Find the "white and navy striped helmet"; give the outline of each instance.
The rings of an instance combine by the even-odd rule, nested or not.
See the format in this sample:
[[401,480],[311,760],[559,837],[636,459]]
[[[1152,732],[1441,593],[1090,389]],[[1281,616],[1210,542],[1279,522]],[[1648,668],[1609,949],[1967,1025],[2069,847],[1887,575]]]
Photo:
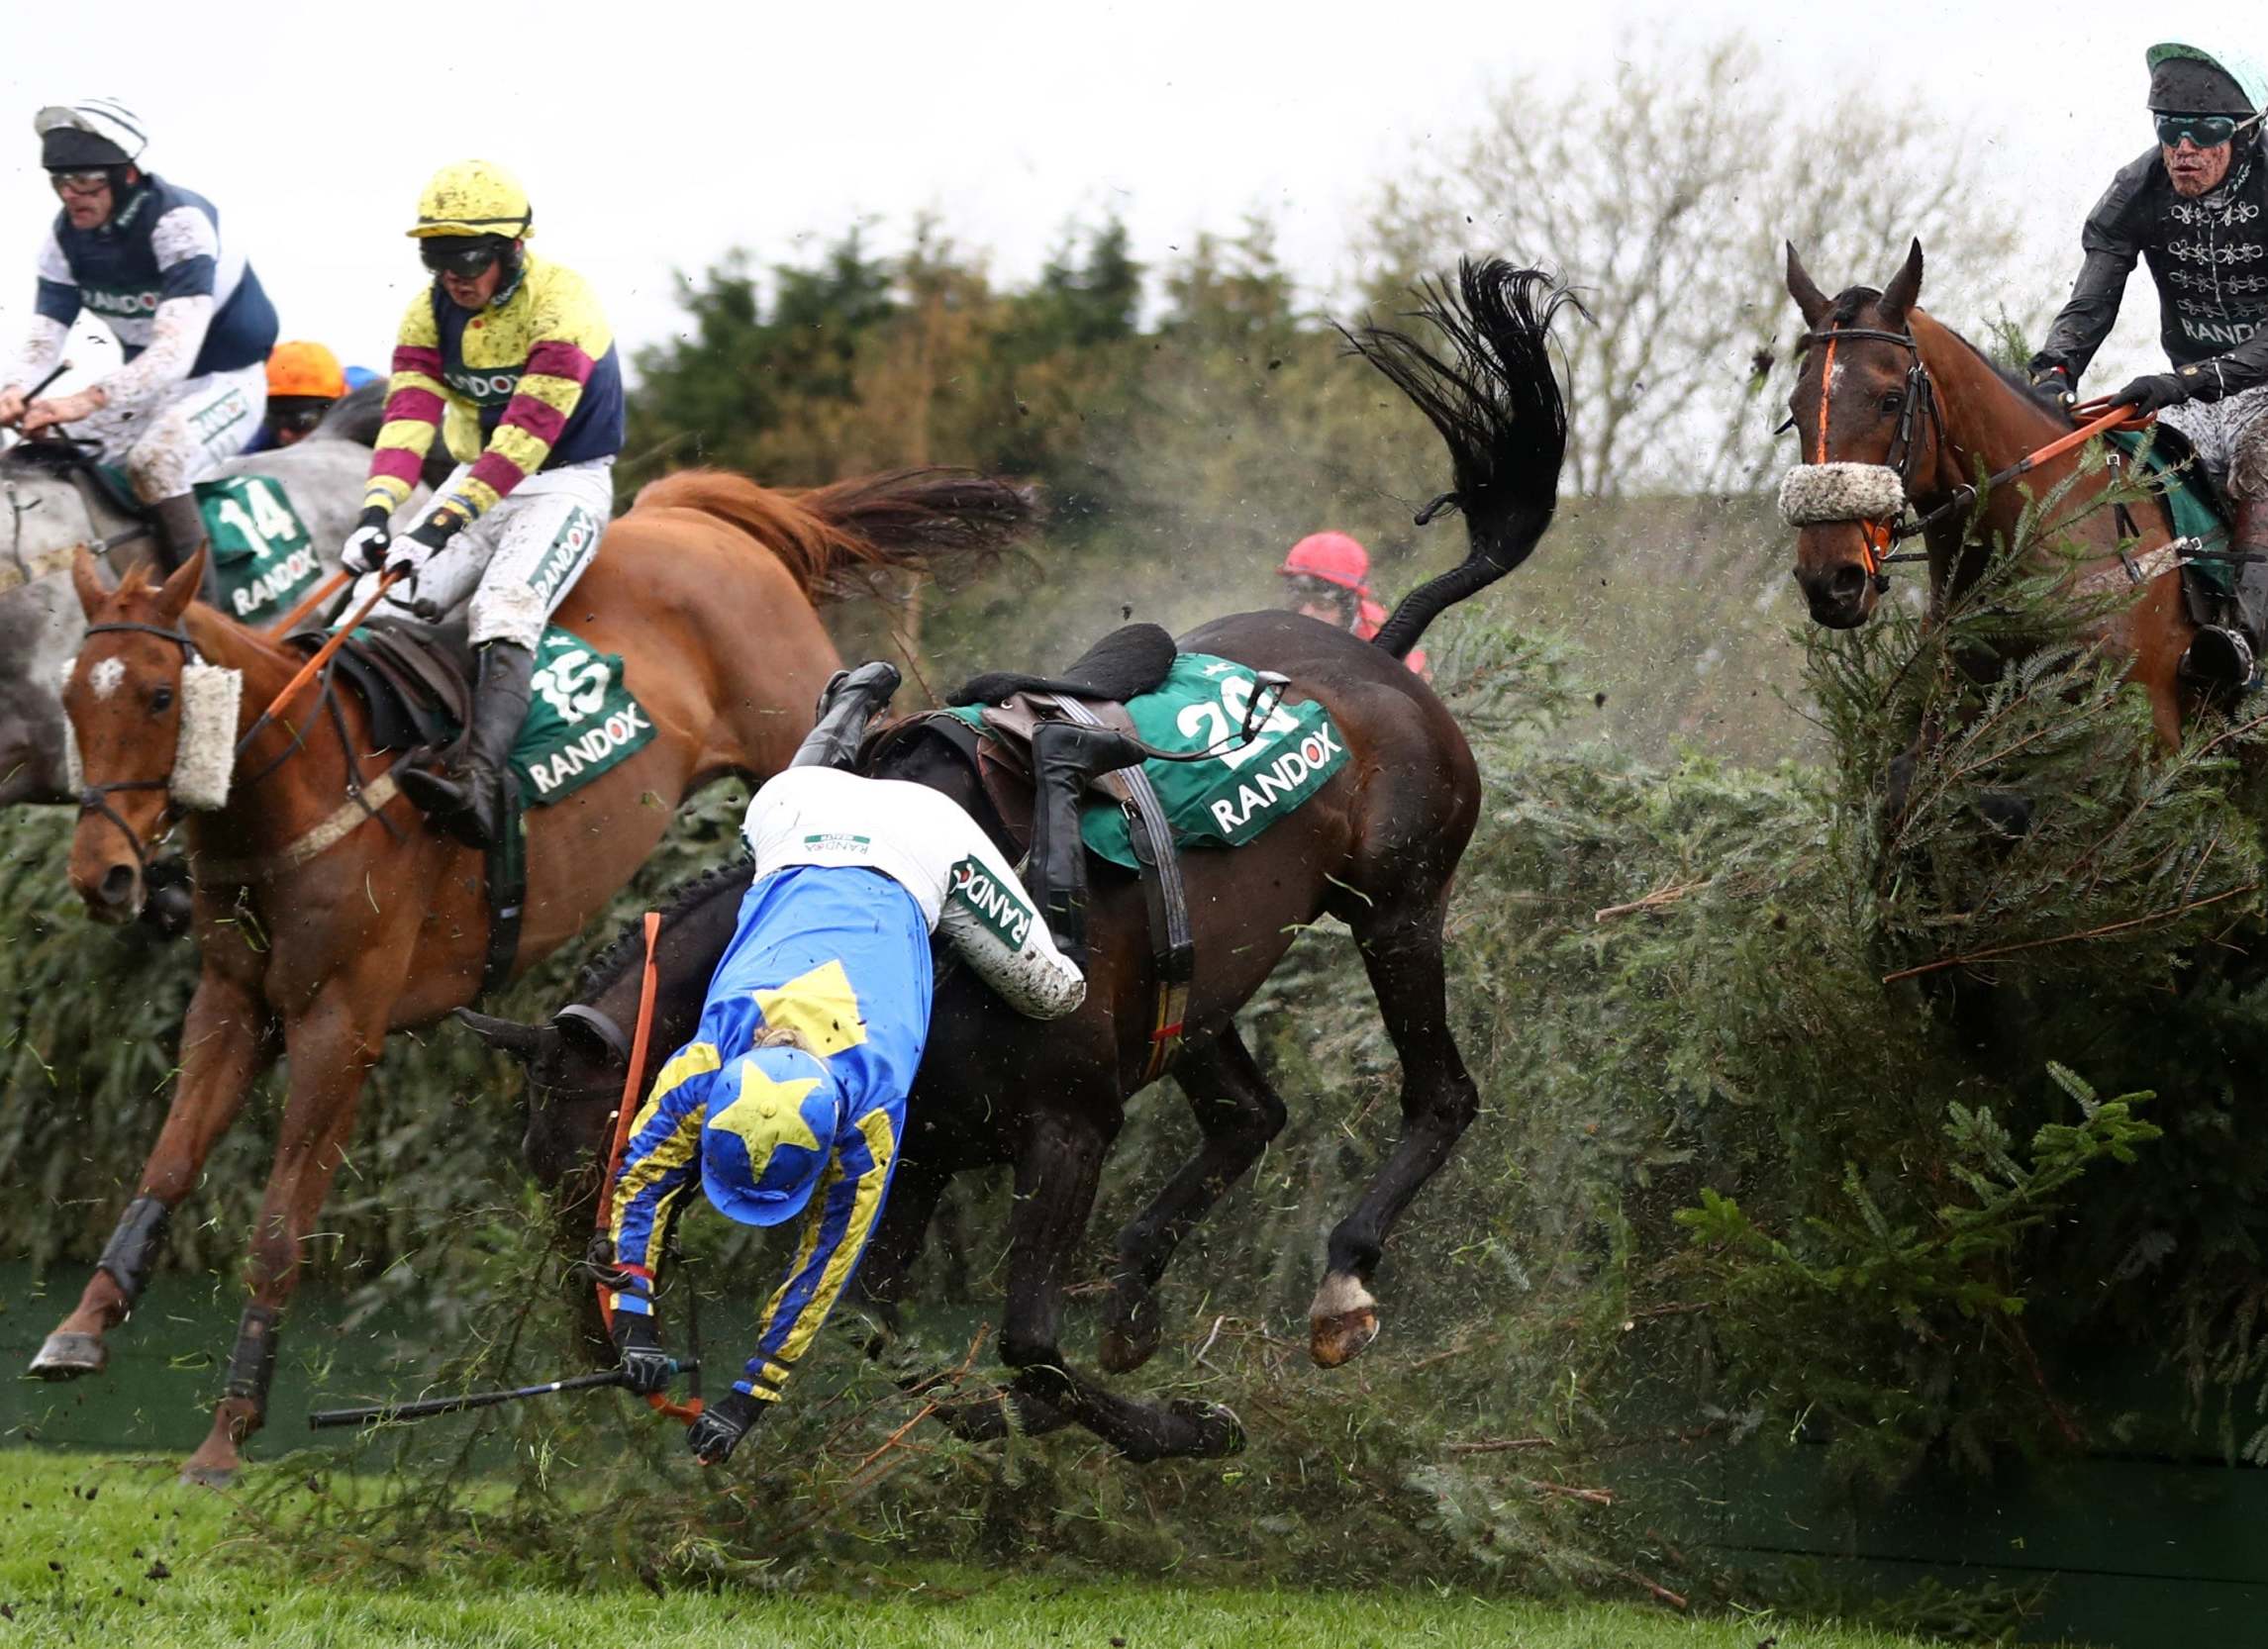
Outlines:
[[76,170],[130,164],[138,160],[148,142],[140,118],[114,98],[91,98],[70,106],[48,106],[35,115],[34,131],[43,141],[42,165],[49,170]]

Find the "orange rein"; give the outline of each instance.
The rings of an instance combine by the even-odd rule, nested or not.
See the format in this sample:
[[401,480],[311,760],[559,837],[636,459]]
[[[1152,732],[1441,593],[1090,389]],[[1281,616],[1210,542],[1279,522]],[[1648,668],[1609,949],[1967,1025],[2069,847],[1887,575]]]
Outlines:
[[313,653],[238,741],[237,747],[241,752],[269,724],[295,695],[319,674],[394,584],[404,575],[398,573],[383,575],[369,599],[347,619],[336,627],[330,637]]
[[[652,1013],[657,990],[657,942],[662,919],[658,913],[646,912],[643,918],[645,955],[642,969],[639,1009],[623,1091],[614,1118],[615,1126],[606,1169],[597,1194],[596,1228],[603,1235],[611,1233],[612,1189],[628,1144],[638,1107],[639,1084],[648,1049]],[[701,1414],[704,1405],[699,1397],[681,1404],[660,1393],[648,1394],[645,1402],[658,1412],[686,1423]],[[614,1316],[608,1286],[602,1281],[597,1286],[598,1305],[603,1322],[611,1336]]]
[[269,639],[281,639],[346,585],[352,575],[343,569],[324,581],[298,604],[266,630]]

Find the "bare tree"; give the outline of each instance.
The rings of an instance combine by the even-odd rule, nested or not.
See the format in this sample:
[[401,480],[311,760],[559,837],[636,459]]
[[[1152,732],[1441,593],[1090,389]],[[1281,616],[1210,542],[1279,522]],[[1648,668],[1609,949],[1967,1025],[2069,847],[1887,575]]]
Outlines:
[[1775,462],[1770,431],[1781,420],[1798,321],[1781,285],[1781,242],[1793,239],[1823,282],[1881,284],[1918,236],[1929,256],[1925,307],[1957,321],[2019,243],[2015,230],[1962,184],[1968,140],[1916,96],[1807,96],[1799,86],[1765,81],[1755,49],[1731,39],[1614,67],[1611,82],[1579,84],[1517,79],[1492,97],[1490,119],[1459,155],[1382,191],[1372,215],[1371,292],[1381,298],[1460,251],[1487,249],[1558,267],[1582,295],[1597,323],[1561,329],[1574,393],[1566,488],[1585,497],[1639,491],[1726,493],[1754,490]]

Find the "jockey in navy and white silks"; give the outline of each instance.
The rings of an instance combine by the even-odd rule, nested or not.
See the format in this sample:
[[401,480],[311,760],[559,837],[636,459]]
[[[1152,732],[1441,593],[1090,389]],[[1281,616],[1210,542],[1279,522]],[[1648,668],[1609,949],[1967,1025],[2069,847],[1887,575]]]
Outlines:
[[[27,434],[58,424],[99,442],[99,457],[124,464],[138,497],[156,510],[168,565],[186,557],[204,537],[190,486],[243,448],[259,428],[265,404],[264,363],[277,336],[276,316],[239,242],[223,237],[219,212],[205,198],[138,167],[145,137],[133,114],[110,100],[94,99],[75,106],[44,108],[35,119],[47,170],[62,204],[39,253],[35,313],[29,337],[0,393],[0,425],[19,424]],[[124,351],[124,363],[82,392],[27,403],[28,394],[59,362],[71,327],[84,310],[108,325]]]
[[853,1274],[880,1216],[905,1130],[906,1102],[925,1048],[934,988],[930,937],[937,934],[1016,1010],[1042,1020],[1071,1013],[1085,997],[1084,977],[1057,949],[1029,893],[991,840],[951,799],[922,786],[804,764],[777,775],[755,794],[742,828],[755,868],[735,934],[712,978],[697,1034],[666,1061],[638,1116],[610,1197],[617,1341],[632,1390],[656,1391],[668,1375],[652,1319],[652,1287],[672,1207],[698,1174],[709,1202],[732,1219],[767,1227],[809,1212],[792,1271],[766,1307],[744,1376],[694,1424],[688,1443],[704,1461],[722,1460],[782,1388]]
[[[2119,172],[2084,224],[2084,264],[2030,370],[2033,385],[2063,405],[2110,333],[2135,262],[2145,262],[2159,295],[2161,344],[2173,370],[2136,377],[2110,398],[2165,415],[2164,422],[2180,431],[2236,508],[2233,549],[2268,551],[2268,151],[2262,141],[2262,104],[2268,102],[2268,76],[2245,54],[2163,42],[2145,52],[2157,144]],[[2209,627],[2195,640],[2184,663],[2193,675],[2234,687],[2252,680],[2268,627],[2268,576],[2257,563],[2239,563],[2240,620],[2250,634]]]

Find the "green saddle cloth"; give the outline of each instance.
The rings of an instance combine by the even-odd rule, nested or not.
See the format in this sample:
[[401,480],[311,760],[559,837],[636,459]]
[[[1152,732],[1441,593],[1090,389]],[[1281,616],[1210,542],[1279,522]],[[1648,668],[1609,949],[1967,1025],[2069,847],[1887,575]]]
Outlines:
[[628,691],[621,656],[600,654],[564,628],[548,626],[537,652],[530,709],[516,741],[512,759],[524,805],[541,806],[556,802],[608,772],[652,739],[656,730],[641,705]]
[[[296,605],[324,576],[320,553],[280,482],[261,476],[237,476],[195,483],[194,490],[210,544],[218,607],[235,619],[253,628],[266,628]],[[101,465],[104,481],[122,504],[133,505],[135,496],[125,471],[114,465]]]
[[[537,649],[532,675],[530,707],[515,741],[511,759],[523,807],[550,805],[606,774],[652,739],[656,731],[644,709],[628,690],[622,657],[600,653],[566,629],[548,625]],[[460,731],[454,718],[439,712],[411,710],[412,725],[380,735],[407,741],[449,741]],[[358,630],[357,640],[372,632]]]
[[[1137,736],[1150,745],[1179,753],[1216,748],[1221,753],[1196,761],[1147,761],[1142,765],[1166,812],[1178,847],[1243,845],[1307,802],[1345,762],[1347,752],[1325,707],[1314,701],[1277,708],[1266,717],[1252,742],[1235,743],[1256,685],[1253,669],[1235,661],[1198,653],[1182,653],[1159,688],[1126,703]],[[1091,850],[1129,870],[1138,868],[1125,813],[1114,801],[1092,797],[1082,812],[1082,837]],[[983,707],[961,706],[949,713],[981,728]]]
[[[2155,430],[2108,434],[2107,439],[2127,456],[2131,474],[2167,504],[2176,537],[2196,538],[2203,548],[2219,550],[2228,546],[2229,515],[2213,481],[2191,454],[2186,440],[2168,440]],[[2188,571],[2223,597],[2234,597],[2236,564],[2222,559],[2190,562]]]

